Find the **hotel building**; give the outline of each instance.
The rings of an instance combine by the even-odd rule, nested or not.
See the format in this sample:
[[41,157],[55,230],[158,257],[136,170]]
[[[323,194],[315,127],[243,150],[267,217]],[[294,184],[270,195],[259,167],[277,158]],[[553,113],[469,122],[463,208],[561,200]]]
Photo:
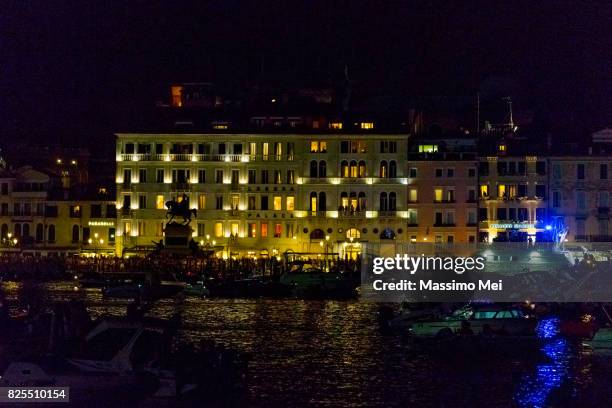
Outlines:
[[406,240],[409,215],[407,192],[410,177],[406,165],[407,139],[406,135],[374,133],[373,122],[359,123],[360,133],[324,133],[302,134],[261,133],[200,133],[167,134],[119,133],[116,142],[118,230],[117,250],[119,254],[146,247],[162,238],[166,222],[166,201],[189,199],[189,207],[197,210],[197,218],[192,221],[193,237],[199,245],[212,247],[218,255],[226,256],[238,254],[281,253],[289,249],[298,252],[336,252],[344,256],[353,256],[361,252],[361,243]]

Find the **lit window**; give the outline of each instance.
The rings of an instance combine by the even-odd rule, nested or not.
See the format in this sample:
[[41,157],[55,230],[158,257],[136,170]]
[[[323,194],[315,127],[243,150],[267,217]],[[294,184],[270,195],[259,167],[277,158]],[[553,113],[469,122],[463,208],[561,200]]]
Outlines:
[[287,211],[293,211],[294,209],[294,204],[295,200],[294,196],[287,196],[286,201],[286,207]]
[[145,226],[145,222],[143,221],[138,221],[138,235],[141,236],[145,236],[146,234]]
[[507,148],[505,144],[499,144],[498,149],[498,151],[503,153],[507,151],[506,150]]
[[255,223],[249,223],[248,226],[248,233],[247,233],[249,238],[255,238],[257,235],[257,224]]
[[311,141],[310,144],[311,145],[310,150],[311,153],[317,153],[319,150],[319,142],[317,141]]
[[504,184],[500,184],[499,186],[498,184],[498,198],[503,199],[501,198],[505,198],[506,194],[506,187]]
[[230,126],[226,123],[213,123],[212,128],[216,130],[227,130],[229,127]]
[[156,198],[156,208],[159,209],[163,209],[165,208],[165,204],[164,197],[163,195],[157,195]]
[[262,152],[263,160],[268,160],[269,150],[269,143],[265,142],[262,145]]
[[206,195],[204,194],[200,194],[198,197],[198,209],[203,210],[206,208]]
[[239,232],[239,224],[237,223],[232,223],[231,226],[231,234],[235,236],[237,236]]
[[411,189],[409,192],[409,201],[413,203],[416,203],[418,200],[418,190],[416,189]]
[[434,191],[435,201],[439,202],[442,201],[443,193],[443,189],[439,188],[436,188]]
[[438,152],[438,145],[419,145],[419,153],[429,153]]
[[216,222],[215,224],[214,231],[215,237],[222,237],[223,235],[223,223],[221,222]]
[[282,224],[278,223],[275,224],[274,233],[274,237],[276,238],[280,238],[282,234]]
[[374,127],[374,123],[372,122],[361,122],[360,124],[360,128],[363,129],[373,129]]
[[280,196],[274,196],[273,201],[273,208],[275,211],[279,211],[283,208],[281,208],[282,204],[282,197]]
[[489,196],[488,187],[488,185],[481,185],[480,188],[480,196],[485,198]]
[[260,228],[261,232],[261,234],[260,234],[262,238],[267,238],[268,234],[268,224],[264,222],[265,223],[262,223]]
[[330,123],[329,124],[329,128],[332,129],[336,130],[340,130],[344,127],[343,126],[342,122],[332,122]]

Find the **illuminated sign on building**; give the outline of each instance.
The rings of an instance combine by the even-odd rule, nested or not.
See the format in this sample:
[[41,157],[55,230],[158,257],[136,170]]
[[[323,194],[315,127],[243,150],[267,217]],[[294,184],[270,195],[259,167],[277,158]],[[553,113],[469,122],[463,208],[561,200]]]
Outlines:
[[89,221],[88,224],[90,226],[107,226],[111,227],[115,225],[115,223],[110,221]]
[[535,228],[535,224],[531,223],[494,223],[490,225],[490,228],[501,229],[531,229]]

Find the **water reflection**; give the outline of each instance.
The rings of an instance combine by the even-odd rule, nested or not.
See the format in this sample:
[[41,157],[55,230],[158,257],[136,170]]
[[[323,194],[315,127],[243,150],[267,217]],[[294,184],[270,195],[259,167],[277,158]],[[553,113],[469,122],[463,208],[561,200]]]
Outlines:
[[[383,334],[379,329],[376,318],[377,304],[357,301],[325,301],[187,298],[181,305],[169,299],[157,302],[149,314],[169,318],[179,307],[182,311],[183,329],[180,333],[180,340],[198,342],[202,339],[211,339],[220,344],[253,354],[249,369],[249,406],[305,405],[358,407],[363,406],[506,406],[543,407],[555,400],[564,405],[569,401],[595,401],[588,396],[588,389],[605,389],[609,392],[605,378],[594,380],[589,356],[577,355],[575,346],[558,336],[558,320],[544,320],[537,329],[543,341],[539,351],[506,355],[502,349],[498,355],[475,360],[416,345],[404,336]],[[124,315],[126,302],[104,300],[96,289],[74,292],[72,282],[47,284],[42,293],[30,290],[23,291],[20,285],[5,286],[7,297],[38,296],[48,302],[76,298],[85,300],[92,318],[105,314]]]

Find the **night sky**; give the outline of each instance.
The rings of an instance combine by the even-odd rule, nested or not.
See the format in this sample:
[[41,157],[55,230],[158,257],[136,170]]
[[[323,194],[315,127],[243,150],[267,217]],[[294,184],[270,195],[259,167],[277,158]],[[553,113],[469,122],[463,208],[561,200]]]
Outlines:
[[356,86],[382,93],[405,95],[438,95],[509,94],[520,104],[534,110],[539,123],[561,133],[576,134],[612,124],[612,2],[527,2],[401,1],[249,1],[227,0],[186,2],[168,1],[162,6],[153,1],[15,1],[3,2],[0,17],[0,85],[4,99],[0,105],[0,138],[87,145],[102,141],[113,144],[112,132],[165,96],[170,81],[207,81],[238,88],[263,80],[292,84],[318,84],[340,81],[345,63]]

